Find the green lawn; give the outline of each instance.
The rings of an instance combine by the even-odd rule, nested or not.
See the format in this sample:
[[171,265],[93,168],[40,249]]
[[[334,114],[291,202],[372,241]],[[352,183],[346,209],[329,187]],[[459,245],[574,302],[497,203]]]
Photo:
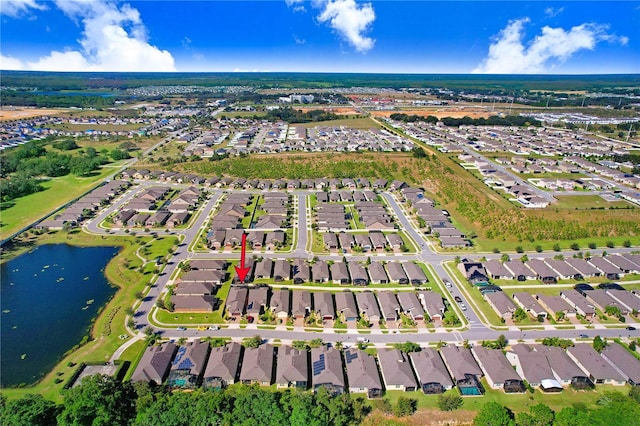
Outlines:
[[609,202],[597,195],[563,195],[561,196],[556,196],[558,203],[555,203],[551,206],[563,209],[591,209],[598,208],[596,209],[605,208],[603,209],[612,208],[635,208],[633,205],[624,200]]
[[22,228],[47,215],[58,207],[74,199],[95,186],[106,176],[115,172],[116,168],[106,167],[101,169],[96,175],[88,177],[80,177],[69,175],[51,179],[42,183],[45,190],[19,198],[9,203],[4,203],[1,207],[2,211],[0,233],[0,239],[4,239]]

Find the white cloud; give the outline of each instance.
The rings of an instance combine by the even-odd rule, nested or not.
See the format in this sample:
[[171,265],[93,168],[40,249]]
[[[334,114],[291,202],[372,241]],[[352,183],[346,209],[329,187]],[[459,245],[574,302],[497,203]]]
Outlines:
[[620,37],[606,33],[607,27],[599,24],[587,23],[572,27],[569,31],[559,28],[553,28],[546,26],[541,29],[541,34],[537,36],[525,46],[523,40],[524,25],[530,22],[528,18],[511,21],[494,39],[489,48],[489,54],[473,72],[478,73],[492,73],[499,74],[520,73],[525,74],[546,72],[548,68],[548,64],[551,60],[566,61],[575,53],[584,49],[593,50],[598,42],[604,41],[624,43],[629,40],[625,37]]
[[558,15],[564,11],[564,7],[562,7],[555,9],[551,7],[549,7],[545,9],[544,12],[547,17],[552,18]]
[[369,37],[364,36],[364,33],[369,30],[371,25],[375,19],[375,13],[370,2],[359,7],[354,0],[330,0],[323,4],[323,9],[321,13],[317,18],[320,23],[328,23],[336,32],[359,52],[364,53],[373,48],[375,40]]
[[38,3],[34,0],[0,0],[0,15],[6,15],[12,17],[19,17],[27,14],[32,9],[39,10],[43,10],[47,9],[46,5]]
[[24,64],[18,59],[8,56],[2,55],[0,52],[0,69],[5,70],[20,70],[24,69]]
[[34,61],[23,64],[25,69],[52,71],[175,71],[174,59],[170,52],[158,48],[148,43],[147,32],[137,9],[125,4],[121,7],[109,1],[81,0],[55,0],[56,6],[84,28],[78,42],[82,48],[78,50],[69,49],[62,51],[55,51]]

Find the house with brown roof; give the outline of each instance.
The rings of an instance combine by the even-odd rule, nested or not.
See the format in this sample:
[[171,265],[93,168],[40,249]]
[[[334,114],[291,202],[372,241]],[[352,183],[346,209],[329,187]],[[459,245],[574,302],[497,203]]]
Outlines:
[[386,265],[387,272],[391,283],[408,284],[409,280],[403,268],[401,263],[397,262],[388,262]]
[[397,295],[398,300],[402,309],[405,314],[415,321],[419,321],[424,319],[424,309],[417,296],[416,293],[410,292],[399,292]]
[[611,342],[602,352],[602,356],[617,372],[621,374],[628,383],[633,386],[640,386],[640,361],[636,358],[619,344],[615,342]]
[[348,291],[344,291],[335,293],[335,302],[336,314],[344,321],[357,321],[359,316],[356,306],[355,300],[352,292]]
[[490,386],[494,389],[501,389],[508,393],[523,393],[526,389],[522,379],[513,368],[501,350],[486,348],[482,346],[473,346],[472,351]]
[[330,278],[329,267],[325,261],[321,260],[317,260],[311,267],[311,272],[314,283],[323,283],[328,282]]
[[444,316],[445,308],[444,302],[441,294],[431,291],[419,291],[417,294],[418,298],[427,314],[432,321],[442,321]]
[[355,295],[356,301],[361,317],[366,321],[373,323],[378,323],[381,318],[381,314],[374,293],[369,291],[364,292],[356,292]]
[[497,313],[499,317],[505,320],[513,318],[513,313],[516,311],[517,307],[511,298],[509,298],[502,290],[497,292],[485,293],[484,297],[492,308]]
[[270,308],[278,319],[284,321],[288,318],[290,310],[290,303],[291,297],[289,289],[274,289],[271,298],[269,305],[270,305]]
[[424,394],[439,394],[453,387],[453,383],[445,365],[437,350],[427,347],[418,352],[413,352],[408,355],[410,359],[417,377],[420,388]]
[[350,280],[348,271],[346,263],[342,262],[336,262],[331,264],[329,268],[333,284],[348,284],[351,282]]
[[167,380],[167,384],[170,388],[193,389],[200,386],[206,362],[208,358],[210,347],[208,343],[197,339],[179,347],[176,354],[171,364],[170,371]]
[[299,319],[306,318],[311,312],[312,306],[311,297],[311,293],[306,290],[292,290],[292,301],[291,312],[294,319]]
[[320,388],[326,388],[330,394],[335,395],[344,393],[346,389],[346,385],[341,354],[334,346],[321,345],[323,346],[311,349],[311,381],[315,393]]
[[289,388],[293,387],[302,390],[306,390],[308,386],[309,376],[308,351],[295,349],[289,346],[280,346],[278,349],[275,382],[278,388]]
[[225,302],[225,310],[227,315],[233,317],[241,317],[244,313],[247,300],[248,293],[248,289],[244,287],[231,286],[227,298]]
[[350,393],[366,393],[368,398],[382,397],[383,389],[375,359],[373,356],[362,350],[350,348],[344,351],[345,365],[349,386]]
[[543,321],[547,317],[547,313],[543,306],[539,303],[537,299],[533,297],[530,293],[526,292],[515,292],[512,296],[517,305],[519,306],[535,319],[539,321]]
[[484,393],[484,389],[480,383],[480,378],[484,374],[473,357],[469,349],[453,345],[448,345],[440,349],[440,354],[462,396],[475,395],[480,395]]
[[262,386],[268,386],[272,384],[275,356],[275,351],[273,346],[269,344],[263,344],[256,348],[245,348],[240,375],[240,381],[244,384],[252,384],[256,383]]
[[583,343],[579,343],[572,347],[567,348],[566,353],[589,378],[595,384],[608,384],[617,386],[621,386],[626,383],[626,379],[617,371],[589,344]]
[[314,305],[315,311],[318,317],[322,318],[322,320],[329,320],[333,321],[335,318],[335,309],[333,299],[333,295],[328,292],[315,292],[314,295]]
[[135,370],[131,377],[131,382],[142,381],[149,383],[154,383],[159,386],[164,382],[169,372],[171,361],[174,357],[177,351],[177,347],[174,343],[168,342],[157,346],[151,346],[146,349]]
[[212,348],[209,355],[205,371],[203,377],[203,388],[221,389],[236,382],[239,376],[242,347],[239,343],[230,342],[223,346]]
[[577,291],[572,289],[568,289],[560,291],[560,297],[564,299],[569,305],[575,309],[577,314],[579,314],[588,319],[592,318],[596,315],[596,311],[594,306],[583,296]]
[[398,390],[412,392],[417,389],[417,384],[408,355],[397,349],[387,348],[383,348],[378,350],[377,354],[382,377],[385,385],[386,390]]

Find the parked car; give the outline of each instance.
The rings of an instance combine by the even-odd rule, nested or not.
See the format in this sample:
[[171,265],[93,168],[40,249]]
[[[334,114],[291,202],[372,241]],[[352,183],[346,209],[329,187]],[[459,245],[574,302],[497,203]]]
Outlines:
[[462,303],[462,299],[458,296],[455,296],[454,299],[457,303]]
[[635,331],[636,329],[636,327],[632,326],[628,326],[627,325],[626,330]]
[[582,338],[588,338],[589,336],[585,334],[580,334],[579,337]]
[[443,282],[445,286],[445,287],[450,288],[452,287],[452,285],[448,280],[444,279]]

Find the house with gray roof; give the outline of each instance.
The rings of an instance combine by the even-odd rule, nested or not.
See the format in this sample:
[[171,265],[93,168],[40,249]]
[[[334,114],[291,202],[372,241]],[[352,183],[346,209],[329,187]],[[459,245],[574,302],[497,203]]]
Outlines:
[[303,390],[307,390],[309,377],[308,352],[304,350],[295,349],[289,346],[282,346],[278,348],[275,382],[278,388],[288,388],[292,387]]
[[311,349],[311,381],[315,393],[320,388],[324,388],[328,390],[330,394],[335,395],[345,393],[346,387],[341,353],[334,346],[321,345],[323,346]]
[[259,279],[270,279],[272,276],[273,267],[273,263],[272,259],[268,258],[264,258],[259,262],[257,262],[254,272],[254,278]]
[[288,280],[291,278],[291,264],[287,260],[283,259],[279,259],[274,262],[273,278],[275,282],[280,282]]
[[640,311],[640,298],[638,295],[626,290],[612,289],[606,289],[607,294],[623,306],[630,312],[634,311],[632,310]]
[[609,262],[603,257],[596,256],[588,260],[590,264],[600,270],[605,277],[610,280],[615,280],[619,279],[622,272],[618,267]]
[[604,312],[607,306],[617,307],[620,311],[622,315],[626,315],[630,313],[629,309],[626,306],[615,299],[604,289],[595,289],[593,290],[585,290],[584,293],[587,301],[591,303],[603,312]]
[[369,291],[363,292],[356,292],[355,294],[356,300],[360,315],[363,319],[367,321],[375,324],[379,322],[381,318],[381,313],[376,300],[374,293]]
[[555,376],[547,359],[547,358],[530,346],[522,344],[511,345],[511,350],[507,351],[506,357],[515,368],[517,373],[528,382],[531,386],[535,388],[539,387],[543,392],[561,392],[563,389],[562,385]]
[[484,393],[484,389],[480,383],[480,379],[483,373],[474,358],[469,349],[453,345],[448,345],[440,349],[440,354],[462,396],[473,395],[480,395]]
[[349,275],[346,263],[342,262],[336,262],[330,265],[330,272],[332,280],[334,284],[349,284],[350,282]]
[[543,260],[539,259],[531,259],[527,262],[527,266],[536,274],[536,278],[545,283],[556,283],[558,278],[559,278],[559,274],[549,267]]
[[547,317],[547,312],[539,302],[530,293],[526,292],[514,292],[512,296],[517,305],[523,309],[530,315],[537,320],[542,321]]
[[278,319],[284,321],[288,318],[290,310],[291,299],[291,295],[289,289],[274,289],[269,303],[269,307]]
[[386,264],[387,272],[391,283],[408,284],[409,280],[403,268],[401,263],[392,261]]
[[345,365],[349,386],[350,393],[366,393],[368,398],[381,397],[383,392],[383,389],[375,359],[373,356],[362,350],[354,348],[349,348],[344,351]]
[[177,347],[173,342],[169,342],[156,346],[151,346],[146,349],[135,370],[131,377],[131,382],[142,381],[149,383],[154,383],[157,385],[161,385],[167,377],[171,365],[171,361],[174,357],[177,351]]
[[218,299],[214,296],[210,294],[188,294],[184,295],[175,295],[171,296],[171,301],[174,305],[174,312],[191,312],[193,313],[198,312],[204,313],[213,311],[218,303]]
[[340,246],[343,250],[344,251],[351,250],[355,245],[355,240],[353,234],[344,232],[340,232],[337,236],[340,244]]
[[367,267],[368,274],[370,278],[371,283],[376,284],[387,284],[389,281],[383,265],[380,261],[372,261]]
[[292,290],[292,298],[291,313],[295,320],[296,319],[306,318],[311,312],[312,304],[311,297],[311,293],[306,290]]
[[495,279],[514,279],[515,275],[504,266],[503,263],[496,259],[489,259],[491,260],[484,261],[483,264],[486,271],[490,278]]
[[576,313],[581,315],[588,319],[590,319],[594,317],[596,313],[595,307],[583,296],[577,291],[573,289],[566,290],[562,290],[559,295],[571,306],[576,310]]
[[372,250],[372,244],[368,234],[356,234],[354,235],[355,245],[359,247],[364,251],[367,252]]
[[417,387],[417,383],[409,359],[408,355],[397,349],[387,348],[382,348],[377,352],[381,373],[385,386],[386,390],[416,391]]
[[403,311],[408,316],[415,321],[424,320],[424,310],[416,294],[412,292],[399,292],[397,295],[398,300]]
[[212,348],[210,352],[203,377],[203,387],[217,389],[221,389],[236,382],[238,379],[242,347],[239,343],[230,342],[223,346]]
[[486,293],[483,296],[491,307],[497,313],[499,317],[505,320],[512,319],[517,307],[511,298],[501,291]]
[[193,259],[189,261],[189,265],[192,270],[205,270],[209,271],[218,270],[225,271],[227,267],[227,262],[223,260],[211,259]]
[[265,310],[268,305],[268,295],[269,287],[253,287],[248,290],[247,302],[245,310],[247,316],[251,316],[255,319],[265,312]]
[[412,262],[407,262],[403,264],[408,279],[410,283],[415,286],[427,284],[428,280],[426,275],[420,266]]
[[560,279],[580,279],[581,275],[577,270],[564,260],[556,259],[545,259],[544,261],[553,271],[557,273]]
[[437,293],[433,291],[418,291],[417,296],[429,318],[433,321],[442,321],[444,315],[445,309],[445,305],[441,294]]
[[311,272],[314,283],[324,283],[328,282],[330,278],[329,267],[327,263],[322,260],[317,260],[311,267]]
[[358,321],[358,313],[353,293],[349,291],[344,291],[335,293],[335,302],[336,312],[339,317],[344,321]]
[[333,295],[329,292],[315,292],[314,295],[314,307],[318,317],[322,318],[322,320],[329,320],[333,321],[335,318],[335,309],[333,299]]
[[424,394],[438,394],[450,389],[453,387],[453,383],[445,365],[437,350],[427,347],[418,352],[413,352],[408,355],[410,359],[417,377],[418,383]]
[[490,386],[494,389],[501,389],[508,393],[523,393],[526,389],[522,379],[513,368],[501,350],[497,349],[492,349],[481,346],[473,346],[472,351]]
[[572,266],[578,273],[577,279],[582,279],[587,278],[596,277],[601,275],[601,271],[583,259],[577,258],[568,258],[564,261]]
[[635,273],[640,273],[640,266],[623,256],[618,254],[614,254],[605,257],[606,260],[621,270],[624,274]]
[[561,312],[567,317],[575,317],[576,313],[575,308],[568,303],[565,299],[560,296],[552,296],[540,294],[535,296],[540,304],[554,319],[557,319],[557,315]]
[[621,386],[626,383],[626,379],[617,371],[589,344],[584,343],[580,343],[566,349],[566,353],[589,378],[595,384],[608,384],[617,386]]
[[377,293],[377,297],[381,308],[381,313],[385,321],[393,321],[397,320],[401,311],[401,307],[394,293],[389,291],[381,291]]
[[275,354],[274,347],[269,344],[263,344],[256,348],[245,348],[240,375],[240,381],[245,384],[252,384],[256,383],[262,386],[269,386],[272,382]]
[[621,374],[630,385],[635,386],[640,386],[640,361],[620,345],[612,341],[602,352],[602,356],[617,372]]
[[332,251],[333,250],[337,250],[339,246],[338,238],[335,233],[330,232],[326,232],[322,234],[323,236],[324,247],[328,250]]
[[235,317],[241,317],[244,313],[247,300],[248,289],[244,287],[231,286],[227,298],[225,302],[225,310],[228,316]]
[[482,263],[480,262],[474,262],[464,259],[456,266],[459,270],[472,285],[487,285],[489,280],[489,279]]
[[351,280],[354,285],[365,286],[369,284],[369,278],[366,270],[360,263],[356,262],[349,262],[348,265],[349,273]]
[[537,344],[532,345],[537,352],[546,357],[549,364],[556,379],[562,384],[566,386],[570,385],[577,389],[592,389],[593,385],[586,374],[575,364],[563,349],[559,347],[547,346]]
[[511,272],[517,281],[534,280],[537,278],[536,274],[530,269],[520,260],[510,260],[503,263],[506,269]]
[[171,388],[194,389],[200,385],[209,353],[210,348],[209,343],[197,339],[184,345],[178,347],[177,352],[171,364],[170,371],[167,380],[167,385]]

